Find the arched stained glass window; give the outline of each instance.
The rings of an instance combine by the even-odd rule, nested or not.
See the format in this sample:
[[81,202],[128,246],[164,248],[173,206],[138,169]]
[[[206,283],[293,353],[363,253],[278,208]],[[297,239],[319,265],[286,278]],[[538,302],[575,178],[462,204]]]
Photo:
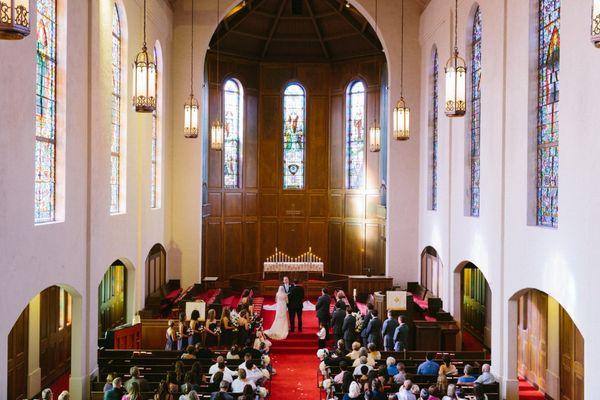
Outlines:
[[284,123],[283,132],[283,189],[304,189],[305,127],[305,90],[297,83],[292,83],[287,86],[284,92],[283,101],[283,119]]
[[347,178],[346,187],[349,189],[356,189],[364,186],[364,180],[365,170],[364,166],[365,156],[365,134],[366,96],[365,85],[363,81],[358,80],[353,82],[348,86],[346,94],[346,146]]
[[121,103],[122,43],[120,20],[119,11],[116,2],[113,7],[112,24],[112,100],[111,117],[112,121],[111,144],[111,176],[110,180],[111,192],[110,212],[113,214],[120,212],[121,180]]
[[34,219],[35,223],[43,223],[55,221],[56,217],[56,148],[57,86],[57,27],[56,0],[37,0],[36,5],[37,9],[36,94],[35,174],[34,180],[35,184],[35,204]]
[[430,168],[431,178],[430,197],[430,210],[437,210],[438,173],[438,110],[439,84],[438,80],[439,66],[439,62],[437,49],[435,49],[433,54],[431,78],[432,85],[431,100],[431,151]]
[[478,6],[474,16],[472,38],[471,67],[471,122],[470,165],[470,175],[471,179],[470,186],[470,215],[478,218],[480,210],[480,137],[481,115],[481,63],[482,25],[480,8]]
[[228,79],[223,86],[224,96],[224,163],[224,188],[240,188],[240,176],[243,128],[243,89],[240,83],[234,79]]
[[[160,186],[159,182],[160,166],[159,162],[160,154],[159,127],[159,114],[161,106],[160,102],[157,102],[157,106],[152,115],[152,135],[151,158],[151,208],[160,208]],[[157,69],[157,78],[159,83],[158,87],[162,87],[162,82],[160,81],[162,78],[162,71]],[[159,65],[158,53],[155,46],[154,49],[154,59],[157,65]]]
[[560,12],[560,0],[539,0],[538,49],[538,95],[537,130],[537,224],[542,226],[557,227],[558,223],[558,198],[559,138],[558,115],[559,87],[559,61],[560,43],[559,34]]

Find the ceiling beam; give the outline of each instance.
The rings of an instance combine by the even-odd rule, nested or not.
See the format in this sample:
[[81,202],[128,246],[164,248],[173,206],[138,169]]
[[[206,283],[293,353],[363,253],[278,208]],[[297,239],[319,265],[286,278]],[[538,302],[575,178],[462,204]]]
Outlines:
[[[238,21],[233,24],[230,27],[228,22],[224,24],[224,33],[217,38],[210,46],[212,47],[216,45],[222,41],[226,36],[244,22],[247,18],[251,16],[252,14],[265,0],[256,0],[252,1],[248,1],[245,6],[243,10],[247,10],[245,14],[239,17]],[[217,26],[216,30],[219,30],[220,26]],[[237,13],[233,15],[240,15]]]
[[381,51],[381,44],[377,38],[372,36],[366,29],[363,33],[363,28],[360,23],[355,20],[349,13],[343,3],[341,3],[336,0],[324,0],[326,4],[327,4],[341,17],[357,32],[361,34],[375,49]]
[[287,0],[282,0],[277,13],[275,20],[272,25],[268,35],[267,40],[263,48],[262,55],[263,59],[266,55],[268,51],[269,46],[272,40],[274,34],[277,28],[282,14],[284,9],[287,2]]
[[328,50],[323,39],[323,37],[321,31],[314,14],[309,0],[305,0],[310,17],[314,27],[322,49],[325,57],[326,59],[330,59],[330,55]]

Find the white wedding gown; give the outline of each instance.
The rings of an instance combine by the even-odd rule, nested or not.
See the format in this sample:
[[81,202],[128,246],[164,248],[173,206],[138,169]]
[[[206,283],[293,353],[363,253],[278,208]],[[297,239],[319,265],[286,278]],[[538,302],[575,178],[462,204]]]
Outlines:
[[270,339],[277,340],[282,340],[287,338],[289,330],[289,320],[287,306],[288,297],[284,290],[280,287],[276,295],[276,312],[274,321],[270,328],[264,332]]

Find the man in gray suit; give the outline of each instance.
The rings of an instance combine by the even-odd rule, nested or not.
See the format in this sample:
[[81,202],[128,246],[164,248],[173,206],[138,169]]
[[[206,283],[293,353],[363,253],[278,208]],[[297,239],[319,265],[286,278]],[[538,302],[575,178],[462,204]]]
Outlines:
[[382,348],[382,337],[381,333],[382,329],[382,323],[378,316],[378,311],[374,309],[372,312],[372,317],[369,322],[365,332],[365,336],[367,337],[367,343],[374,343],[378,350]]
[[388,313],[388,318],[384,321],[382,331],[384,346],[384,351],[394,351],[394,335],[395,331],[399,324],[397,320],[393,318],[391,310]]
[[347,314],[343,321],[342,330],[343,337],[345,344],[346,349],[348,352],[352,350],[352,344],[356,338],[356,317],[352,313],[352,308],[348,305],[346,309]]

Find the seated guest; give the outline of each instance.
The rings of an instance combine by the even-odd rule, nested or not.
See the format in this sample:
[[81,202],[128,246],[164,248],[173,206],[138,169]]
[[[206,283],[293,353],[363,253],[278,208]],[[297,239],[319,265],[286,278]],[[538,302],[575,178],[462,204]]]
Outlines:
[[362,385],[360,386],[364,385],[369,382],[369,369],[367,365],[363,365],[359,367],[356,368],[360,368],[359,373],[360,374],[355,374],[356,377],[358,377],[358,382]]
[[246,362],[252,360],[252,357],[250,353],[245,353],[244,356],[244,360],[240,365],[239,363],[238,369],[246,369]]
[[259,359],[262,355],[262,353],[258,350],[253,347],[253,343],[251,339],[246,340],[246,346],[241,352],[241,354],[245,355],[248,353],[250,354],[252,359]]
[[471,383],[475,382],[476,378],[476,377],[472,375],[472,366],[468,364],[466,364],[464,368],[464,375],[458,378],[458,383]]
[[326,371],[326,365],[325,361],[327,357],[328,359],[329,353],[327,349],[319,349],[317,352],[317,356],[320,360],[319,369],[322,374],[325,375]]
[[420,395],[420,389],[418,385],[417,384],[413,384],[413,386],[411,388],[411,392],[417,399]]
[[256,388],[256,386],[254,382],[247,379],[246,376],[246,370],[240,368],[238,371],[238,378],[234,380],[231,386],[232,392],[235,393],[241,393],[244,391],[244,387],[247,385],[251,385],[253,392]]
[[165,350],[170,351],[176,350],[176,346],[177,340],[176,332],[174,326],[175,324],[173,320],[169,320],[168,323],[168,327],[166,331],[166,339]]
[[436,385],[430,385],[428,389],[429,396],[428,400],[440,400],[440,397],[441,395],[438,390],[438,386]]
[[220,389],[220,385],[224,380],[224,376],[223,372],[219,371],[216,372],[216,373],[211,376],[210,381],[208,388],[209,393],[210,392],[215,392],[219,390]]
[[58,397],[58,400],[71,400],[71,398],[69,392],[65,390],[63,390]]
[[387,371],[390,376],[394,377],[399,372],[397,367],[396,365],[396,361],[394,357],[388,357],[386,360]]
[[213,373],[213,377],[211,377],[211,381],[212,383],[213,379],[215,373],[220,372],[222,373],[222,379],[230,384],[234,381],[233,372],[228,368],[226,366],[224,362],[222,362],[218,364],[217,371]]
[[122,397],[122,400],[142,400],[140,386],[138,382],[136,381],[132,381],[134,382],[130,382],[130,385],[126,395]]
[[242,395],[238,397],[238,400],[255,400],[257,396],[255,394],[255,388],[254,388],[250,385],[245,385],[242,392]]
[[42,398],[42,400],[53,400],[53,392],[48,388],[47,388],[43,390],[41,394]]
[[[197,391],[201,390],[199,385],[195,383],[195,379],[191,371],[189,371],[185,374],[184,383],[181,387],[181,389],[184,393],[188,393],[192,391],[192,390]],[[187,392],[184,391],[184,388],[186,388]]]
[[131,377],[127,382],[126,380],[125,387],[127,391],[129,391],[131,387],[131,386],[134,382],[138,384],[140,390],[145,392],[150,391],[150,387],[146,379],[142,378],[140,378],[140,372],[138,367],[134,366],[130,368],[130,373]]
[[174,375],[177,385],[180,386],[184,383],[185,371],[184,365],[182,361],[176,361],[174,367]]
[[482,373],[475,381],[475,383],[482,384],[491,384],[496,382],[496,378],[495,377],[490,371],[491,368],[489,364],[483,364],[482,368]]
[[387,398],[383,392],[383,388],[382,383],[378,380],[373,380],[371,384],[371,390],[365,392],[365,400],[387,400]]
[[202,345],[201,343],[197,343],[195,346],[195,354],[197,359],[210,359],[214,358],[215,354],[209,349],[203,346]]
[[401,362],[396,365],[398,370],[397,374],[393,376],[393,379],[396,384],[401,385],[405,382],[406,378],[405,365]]
[[361,345],[359,342],[353,342],[352,345],[352,351],[346,355],[352,360],[355,360],[359,358],[360,357],[360,353]]
[[[218,371],[223,371],[223,372],[225,376],[229,375],[234,376],[235,372],[230,369],[225,365],[223,356],[218,356],[216,360],[216,363],[210,366],[208,373],[212,375]],[[230,384],[233,380],[229,380]],[[227,380],[229,379],[224,379]]]
[[185,352],[182,354],[180,358],[183,359],[196,359],[196,355],[194,354],[195,350],[195,347],[192,345],[188,345],[186,348]]
[[346,354],[345,347],[345,343],[343,339],[341,339],[337,341],[335,350],[333,352],[334,355],[338,357],[344,357]]
[[348,392],[345,393],[343,399],[341,400],[346,400],[357,399],[359,398],[361,394],[360,387],[358,383],[354,381],[352,381],[349,386]]
[[433,361],[434,357],[434,353],[428,352],[426,355],[426,361],[420,364],[417,370],[417,374],[422,375],[438,375],[439,367],[437,363]]
[[367,363],[367,358],[364,356],[357,360],[360,362],[355,366],[355,368],[353,374],[354,376],[358,376],[362,374],[362,366],[367,367],[367,372],[373,369],[373,367]]
[[456,400],[458,399],[456,395],[456,385],[452,384],[448,385],[446,397],[445,395],[442,400]]
[[375,361],[381,360],[381,354],[374,343],[369,343],[367,349],[368,347],[368,357],[372,358]]
[[191,387],[185,384],[181,386],[181,391],[180,389],[181,394],[178,400],[188,400],[188,396],[191,391]]
[[482,387],[481,384],[475,383],[473,390],[473,394],[475,397],[475,399],[473,400],[485,400],[488,398],[487,397],[484,392]]
[[399,389],[398,393],[396,395],[397,400],[416,400],[416,396],[411,392],[412,385],[411,381],[407,379]]
[[443,361],[439,368],[439,375],[457,375],[458,371],[456,367],[451,361],[451,357],[447,354],[443,356]]
[[387,367],[384,365],[380,365],[377,370],[377,379],[384,385],[391,383],[391,378],[389,374],[388,375]]
[[237,344],[233,344],[231,348],[226,355],[226,359],[229,360],[238,360],[240,359],[239,348]]
[[262,330],[263,329],[257,329],[256,335],[256,339],[255,339],[253,348],[260,351],[260,352],[264,354],[261,350],[261,344],[264,345],[265,351],[265,353],[269,353],[272,342],[266,338]]
[[179,390],[179,386],[180,386],[176,378],[176,375],[174,371],[169,371],[166,376],[166,382],[169,393],[174,394],[178,394]]
[[[121,399],[126,393],[126,392],[122,385],[122,380],[118,377],[113,380],[112,385],[112,389],[104,393],[104,395],[103,399],[106,400],[121,400]],[[43,394],[42,392],[42,399],[44,399]]]
[[107,375],[106,382],[103,388],[103,393],[104,393],[112,389],[113,388],[113,384],[112,383],[116,375],[112,373],[108,373]]
[[228,393],[229,385],[230,384],[226,381],[222,381],[220,384],[220,388],[218,392],[213,392],[211,395],[211,400],[234,400],[233,396],[232,395]]
[[186,400],[200,400],[200,397],[196,391],[190,391]]
[[367,364],[372,366],[376,364],[376,361],[373,359],[365,348],[361,348],[359,358],[354,361],[353,366],[355,366],[359,364],[362,357],[365,357],[367,360]]
[[447,392],[448,385],[448,381],[445,375],[438,375],[436,386],[436,396],[439,397],[443,397]]
[[343,361],[339,363],[340,371],[338,374],[334,376],[333,380],[335,384],[342,384],[345,375],[348,371],[347,370],[347,365],[346,361]]
[[392,317],[392,312],[390,309],[387,313],[387,319],[383,323],[382,331],[383,339],[384,351],[394,351],[394,334],[399,324],[397,319]]
[[174,396],[170,393],[169,392],[168,387],[166,381],[162,380],[159,384],[153,399],[156,400],[174,400]]
[[420,397],[419,395],[418,400],[430,400],[430,395],[428,390],[424,388],[420,390]]
[[265,375],[263,373],[255,364],[253,360],[250,360],[246,362],[246,376],[248,380],[253,382],[256,384],[258,384],[265,379]]

